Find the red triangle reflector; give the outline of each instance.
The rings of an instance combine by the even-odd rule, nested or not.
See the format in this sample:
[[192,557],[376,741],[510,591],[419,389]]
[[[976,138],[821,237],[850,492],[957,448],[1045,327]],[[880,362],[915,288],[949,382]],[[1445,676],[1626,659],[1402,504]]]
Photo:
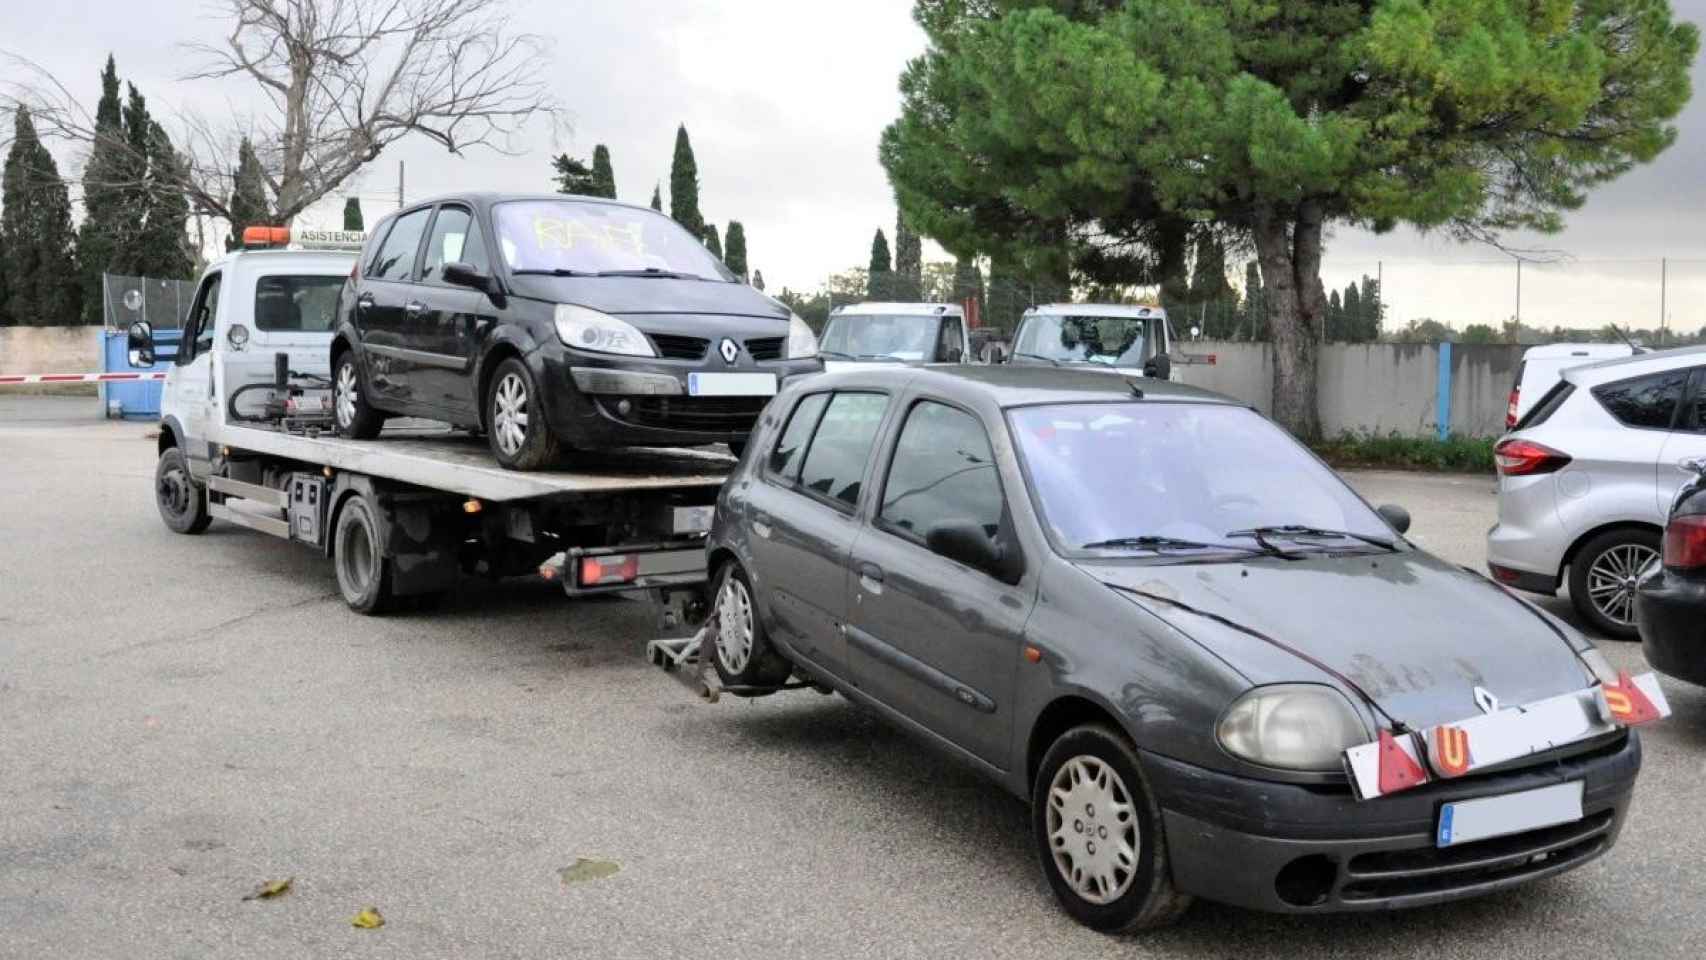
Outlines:
[[1603,692],[1614,722],[1627,726],[1636,726],[1661,719],[1662,715],[1645,693],[1641,690],[1627,671],[1621,671],[1616,685],[1605,685]]
[[1428,780],[1426,772],[1417,761],[1399,742],[1390,731],[1382,729],[1379,736],[1379,789],[1382,796],[1425,784]]

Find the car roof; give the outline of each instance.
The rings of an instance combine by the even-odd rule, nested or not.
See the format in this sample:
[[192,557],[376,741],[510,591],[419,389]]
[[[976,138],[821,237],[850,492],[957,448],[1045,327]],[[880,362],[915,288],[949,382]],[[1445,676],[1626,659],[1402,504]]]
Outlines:
[[1081,316],[1098,316],[1132,318],[1154,318],[1166,316],[1166,311],[1161,306],[1120,304],[1093,304],[1052,303],[1035,306],[1026,311],[1027,314]]
[[1706,364],[1706,346],[1691,346],[1647,353],[1577,366],[1564,371],[1561,376],[1573,384],[1591,386],[1638,376]]
[[957,304],[922,302],[863,302],[835,307],[831,314],[856,316],[863,315],[889,315],[918,316],[947,315],[964,317],[964,308]]
[[1559,343],[1534,346],[1525,351],[1523,355],[1524,362],[1534,359],[1580,357],[1617,358],[1630,356],[1633,352],[1632,348],[1623,344]]
[[211,262],[206,269],[254,269],[262,271],[277,269],[325,270],[329,273],[347,274],[359,253],[355,250],[322,250],[255,249],[232,251]]
[[897,390],[909,385],[935,390],[951,398],[968,399],[981,396],[1004,408],[1043,404],[1101,402],[1136,399],[1134,388],[1142,391],[1142,400],[1244,406],[1238,400],[1206,390],[1163,380],[1127,376],[1109,372],[1028,365],[934,364],[917,367],[877,367],[825,374],[806,380],[804,387],[809,391],[818,386],[834,389],[871,388]]
[[399,210],[388,212],[383,219],[392,219],[400,214],[416,211],[439,203],[460,202],[485,207],[498,203],[514,201],[591,203],[629,208],[653,214],[664,215],[648,206],[602,197],[556,193],[514,193],[495,191],[468,191],[466,192],[442,194],[417,201]]

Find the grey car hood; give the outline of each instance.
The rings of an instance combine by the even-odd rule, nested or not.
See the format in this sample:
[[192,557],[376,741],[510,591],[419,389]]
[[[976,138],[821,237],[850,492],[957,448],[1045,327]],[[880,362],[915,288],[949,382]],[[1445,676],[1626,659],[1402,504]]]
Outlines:
[[[1349,678],[1393,716],[1416,728],[1478,716],[1473,690],[1480,685],[1505,705],[1519,705],[1587,687],[1591,681],[1574,648],[1533,612],[1489,582],[1420,551],[1332,557],[1317,555],[1301,560],[1263,559],[1245,563],[1163,565],[1082,561],[1078,567],[1101,581],[1165,598],[1223,618],[1301,651]],[[1258,685],[1286,681],[1336,682],[1306,660],[1257,638],[1166,603],[1127,594],[1130,599],[1170,623]]]

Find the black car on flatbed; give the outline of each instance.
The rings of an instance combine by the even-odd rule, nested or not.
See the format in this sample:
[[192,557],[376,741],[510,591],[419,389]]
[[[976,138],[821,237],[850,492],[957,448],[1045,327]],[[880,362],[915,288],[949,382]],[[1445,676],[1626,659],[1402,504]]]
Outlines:
[[471,193],[422,202],[385,218],[374,230],[344,290],[331,351],[336,425],[345,436],[370,440],[389,416],[423,417],[487,433],[493,455],[504,467],[527,470],[549,466],[567,449],[727,444],[739,451],[765,404],[787,378],[821,370],[815,335],[788,308],[744,283],[678,223],[650,209],[595,198]]

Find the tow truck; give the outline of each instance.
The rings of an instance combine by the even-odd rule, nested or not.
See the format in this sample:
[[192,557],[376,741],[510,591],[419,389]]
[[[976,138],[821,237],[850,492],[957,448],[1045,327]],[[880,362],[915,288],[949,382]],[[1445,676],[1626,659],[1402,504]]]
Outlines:
[[[161,517],[174,532],[199,535],[215,519],[308,546],[332,560],[341,595],[351,608],[364,614],[429,607],[467,574],[497,577],[537,573],[560,583],[569,597],[636,591],[657,604],[660,634],[696,631],[706,618],[704,536],[709,529],[718,490],[736,460],[716,449],[619,451],[577,454],[569,469],[523,473],[499,468],[478,435],[420,421],[392,424],[374,441],[334,436],[328,357],[339,290],[353,268],[363,237],[338,233],[318,244],[293,243],[286,229],[246,229],[242,249],[211,263],[201,275],[179,344],[163,392],[154,493]],[[138,321],[126,333],[130,365],[151,367],[161,350],[148,323]]]

